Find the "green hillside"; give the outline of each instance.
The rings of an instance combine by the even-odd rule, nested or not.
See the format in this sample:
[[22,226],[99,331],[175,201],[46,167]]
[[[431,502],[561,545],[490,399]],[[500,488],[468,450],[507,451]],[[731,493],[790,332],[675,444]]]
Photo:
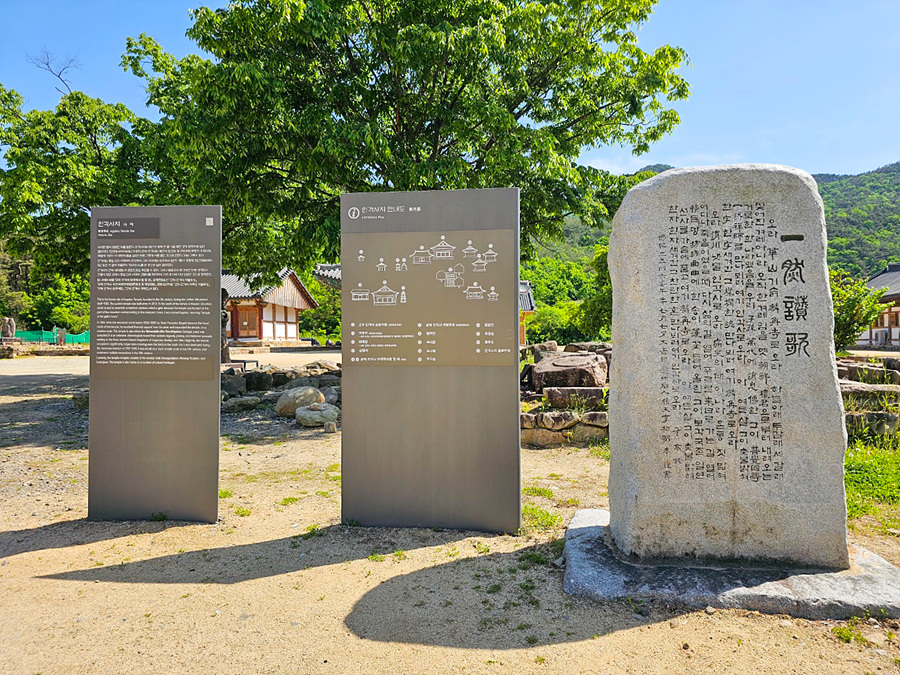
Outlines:
[[828,240],[829,266],[847,271],[855,277],[867,277],[883,269],[886,263],[900,261],[900,161],[873,171],[854,176],[815,175],[825,206]]
[[[866,278],[882,270],[887,262],[900,262],[900,161],[861,175],[814,174],[825,208],[828,237],[828,258],[830,267],[843,270],[858,278]],[[592,256],[595,244],[609,236],[609,225],[599,230],[584,225],[576,219],[569,219],[564,227],[565,242],[546,242],[536,247],[536,257],[548,256],[571,261],[583,260]],[[672,168],[667,165],[651,165],[641,170],[657,172]]]

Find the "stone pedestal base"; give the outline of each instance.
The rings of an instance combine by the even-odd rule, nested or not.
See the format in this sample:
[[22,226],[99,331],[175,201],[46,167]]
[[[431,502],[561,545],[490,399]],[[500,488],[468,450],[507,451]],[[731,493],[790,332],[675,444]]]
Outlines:
[[846,571],[835,572],[774,566],[770,568],[730,567],[696,567],[673,564],[650,565],[625,561],[613,550],[609,533],[609,512],[597,508],[577,511],[566,533],[565,555],[566,565],[563,587],[566,593],[602,601],[626,599],[663,601],[693,607],[736,608],[813,619],[843,619],[868,613],[875,617],[900,617],[900,570],[866,549],[850,547],[851,568]]

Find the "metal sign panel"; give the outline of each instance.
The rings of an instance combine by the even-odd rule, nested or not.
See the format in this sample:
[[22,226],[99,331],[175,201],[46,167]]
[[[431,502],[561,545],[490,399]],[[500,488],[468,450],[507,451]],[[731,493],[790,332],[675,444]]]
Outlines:
[[89,519],[145,519],[157,513],[178,520],[216,521],[218,505],[219,378],[221,315],[221,206],[183,206],[175,207],[97,207],[92,210]]
[[430,526],[512,532],[520,525],[518,333],[519,189],[347,194],[342,196],[342,342],[343,346],[342,427],[342,517],[365,525]]

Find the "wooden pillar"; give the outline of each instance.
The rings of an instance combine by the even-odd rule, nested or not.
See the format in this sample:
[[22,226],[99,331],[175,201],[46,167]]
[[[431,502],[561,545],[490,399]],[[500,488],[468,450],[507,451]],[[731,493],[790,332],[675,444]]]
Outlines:
[[264,339],[263,324],[263,320],[264,314],[263,310],[267,303],[257,299],[256,303],[257,307],[258,321],[258,334],[257,336],[259,340]]

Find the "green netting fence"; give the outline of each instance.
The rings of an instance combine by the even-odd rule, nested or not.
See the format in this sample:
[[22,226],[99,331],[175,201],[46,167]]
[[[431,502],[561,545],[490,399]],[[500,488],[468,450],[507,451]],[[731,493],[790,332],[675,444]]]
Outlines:
[[[15,337],[19,339],[23,342],[56,344],[56,340],[55,331],[45,331],[41,330],[33,331],[17,331],[15,333]],[[83,344],[90,343],[90,331],[86,331],[80,334],[66,334],[65,341],[66,344]]]

